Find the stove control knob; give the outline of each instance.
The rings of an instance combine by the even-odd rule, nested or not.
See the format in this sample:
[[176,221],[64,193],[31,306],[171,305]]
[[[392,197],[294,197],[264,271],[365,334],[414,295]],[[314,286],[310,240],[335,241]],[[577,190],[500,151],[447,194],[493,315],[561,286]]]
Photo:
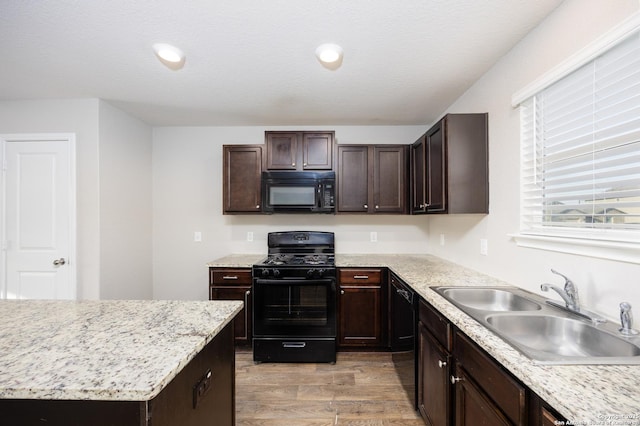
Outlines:
[[277,277],[276,278],[280,276],[280,271],[278,269],[274,269],[273,272],[273,277]]
[[322,278],[324,276],[325,270],[323,269],[319,269],[317,272],[317,276],[320,278]]
[[307,278],[313,278],[316,273],[316,270],[312,268],[312,269],[307,270],[306,274],[307,276]]
[[269,273],[269,269],[265,268],[264,267],[261,271],[262,278],[263,277],[268,277]]

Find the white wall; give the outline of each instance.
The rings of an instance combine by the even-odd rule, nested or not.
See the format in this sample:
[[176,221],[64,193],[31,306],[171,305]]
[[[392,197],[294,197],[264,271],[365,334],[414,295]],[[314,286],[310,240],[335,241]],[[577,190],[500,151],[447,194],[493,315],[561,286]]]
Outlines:
[[[222,215],[222,145],[264,143],[264,131],[277,129],[262,127],[170,127],[154,129],[153,142],[153,264],[154,299],[207,299],[207,262],[232,253],[252,253],[267,254],[267,232],[289,230],[316,230],[336,232],[336,251],[341,252],[361,253],[372,252],[399,253],[427,253],[427,218],[406,216],[328,215]],[[335,130],[337,143],[409,143],[415,140],[427,129],[423,126],[385,126],[375,127],[335,126],[306,128],[298,125],[294,128],[280,127],[277,130]],[[378,232],[378,243],[370,243],[370,231]],[[194,231],[202,232],[202,242],[193,242]],[[246,242],[247,232],[254,232],[254,242]]]
[[103,101],[99,101],[99,166],[100,188],[100,299],[151,299],[153,291],[152,277],[151,188],[151,173],[152,133],[151,127]]
[[0,103],[0,133],[76,133],[76,143],[77,217],[77,260],[76,258],[78,298],[97,299],[99,295],[99,244],[100,240],[99,223],[98,130],[98,99],[79,99],[75,100],[4,101]]
[[[639,2],[634,0],[618,0],[605,2],[597,0],[573,0],[565,2],[539,26],[506,55],[449,108],[448,112],[489,112],[490,174],[490,214],[486,216],[432,216],[429,221],[430,252],[505,280],[531,290],[539,291],[539,285],[544,282],[563,283],[561,279],[550,273],[549,269],[554,268],[570,276],[579,288],[583,305],[617,319],[620,301],[626,300],[640,310],[640,265],[518,247],[508,234],[518,232],[519,226],[519,112],[511,106],[511,95],[579,50],[639,9]],[[478,251],[481,237],[489,240],[489,256],[481,256]],[[438,244],[440,234],[445,234],[445,246]]]
[[72,260],[77,268],[78,299],[121,298],[152,298],[151,267],[151,127],[96,98],[71,100],[0,101],[0,134],[19,133],[76,133],[77,227],[77,259]]

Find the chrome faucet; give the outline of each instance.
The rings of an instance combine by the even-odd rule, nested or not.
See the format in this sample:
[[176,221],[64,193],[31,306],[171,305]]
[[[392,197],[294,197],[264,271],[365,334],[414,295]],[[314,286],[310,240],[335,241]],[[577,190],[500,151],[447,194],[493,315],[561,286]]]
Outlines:
[[564,278],[565,279],[564,290],[554,285],[548,284],[541,284],[541,291],[547,291],[551,289],[557,292],[562,298],[566,304],[566,308],[572,311],[576,312],[580,312],[580,305],[578,292],[577,288],[574,284],[569,278],[551,268],[551,272]]
[[626,336],[630,336],[637,335],[639,332],[633,328],[633,318],[631,310],[631,305],[625,301],[620,304],[620,310],[621,328],[619,329],[620,333]]

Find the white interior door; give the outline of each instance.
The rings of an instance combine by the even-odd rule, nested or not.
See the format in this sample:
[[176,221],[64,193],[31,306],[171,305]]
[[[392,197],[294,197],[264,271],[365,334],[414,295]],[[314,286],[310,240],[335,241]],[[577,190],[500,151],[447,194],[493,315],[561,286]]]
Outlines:
[[3,212],[3,247],[5,271],[4,297],[8,299],[76,299],[74,246],[75,238],[75,186],[73,156],[75,147],[73,135],[39,135],[34,137],[25,136],[7,137],[2,139],[4,157],[3,172],[3,191],[4,195]]

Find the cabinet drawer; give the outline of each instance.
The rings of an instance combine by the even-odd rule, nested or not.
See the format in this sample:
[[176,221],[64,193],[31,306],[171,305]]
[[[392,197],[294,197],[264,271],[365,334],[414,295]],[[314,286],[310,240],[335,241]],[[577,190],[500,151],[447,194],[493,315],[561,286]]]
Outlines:
[[251,285],[252,281],[252,274],[251,269],[238,269],[224,268],[220,269],[216,268],[210,268],[210,284],[217,285]]
[[382,269],[339,269],[339,280],[340,284],[380,284],[382,281]]
[[454,353],[458,362],[468,374],[496,404],[515,425],[526,425],[526,393],[525,388],[505,371],[494,361],[464,335],[457,330],[454,337]]
[[452,339],[451,326],[450,322],[431,306],[422,300],[420,300],[419,309],[419,319],[429,331],[447,351],[452,351]]

